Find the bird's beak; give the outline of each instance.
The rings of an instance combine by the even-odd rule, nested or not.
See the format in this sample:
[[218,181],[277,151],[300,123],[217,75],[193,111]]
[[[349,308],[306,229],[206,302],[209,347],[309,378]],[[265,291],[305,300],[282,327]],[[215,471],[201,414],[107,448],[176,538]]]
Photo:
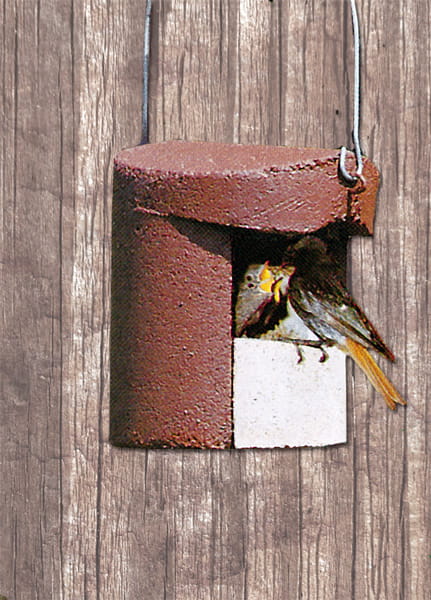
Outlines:
[[275,302],[279,303],[281,299],[281,295],[285,293],[282,288],[284,284],[287,288],[286,284],[295,271],[296,267],[289,265],[283,265],[280,267],[269,268],[269,261],[265,262],[259,275],[260,282],[259,287],[263,292],[269,293],[273,292]]
[[272,289],[274,295],[274,299],[278,304],[281,300],[281,297],[287,294],[287,290],[290,282],[290,278],[296,270],[296,266],[286,265],[282,265],[276,274],[280,276],[276,280],[274,277],[274,283]]
[[273,274],[268,267],[270,261],[266,261],[260,273],[259,274],[259,278],[261,282],[259,286],[262,291],[267,292],[271,292],[274,281],[274,277]]
[[280,302],[281,298],[281,285],[284,279],[280,278],[276,280],[272,288],[272,290],[274,294],[274,299],[277,304]]
[[293,265],[287,265],[283,264],[282,267],[283,273],[285,276],[289,276],[289,277],[293,275],[296,269],[297,268]]
[[272,274],[269,268],[269,261],[266,261],[263,266],[262,269],[259,274],[259,279],[262,281],[264,281],[272,277]]

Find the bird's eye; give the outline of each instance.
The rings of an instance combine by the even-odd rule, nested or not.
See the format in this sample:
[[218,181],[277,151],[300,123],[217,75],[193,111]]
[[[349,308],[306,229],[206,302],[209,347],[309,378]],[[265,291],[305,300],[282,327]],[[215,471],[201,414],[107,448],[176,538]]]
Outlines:
[[252,280],[252,276],[251,275],[247,275],[246,278],[247,281],[251,281]]

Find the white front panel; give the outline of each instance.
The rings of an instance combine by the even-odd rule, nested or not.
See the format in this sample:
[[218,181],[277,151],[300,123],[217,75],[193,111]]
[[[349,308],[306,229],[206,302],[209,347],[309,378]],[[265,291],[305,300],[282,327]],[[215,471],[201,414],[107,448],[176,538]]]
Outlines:
[[259,447],[268,448],[290,446],[322,446],[346,442],[346,378],[345,355],[335,347],[327,350],[329,357],[324,363],[319,362],[321,350],[309,347],[301,347],[304,359],[299,365],[295,345],[285,342],[246,338],[235,338],[234,344],[233,408],[234,428],[234,447],[239,448]]

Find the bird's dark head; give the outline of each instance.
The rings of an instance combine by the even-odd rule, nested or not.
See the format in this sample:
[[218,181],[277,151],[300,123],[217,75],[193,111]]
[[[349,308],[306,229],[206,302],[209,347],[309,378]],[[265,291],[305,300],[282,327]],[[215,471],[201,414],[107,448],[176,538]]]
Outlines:
[[323,271],[326,268],[330,268],[332,264],[332,260],[328,254],[326,244],[321,240],[314,236],[304,236],[292,246],[288,247],[283,257],[283,263],[296,266],[296,274],[300,276],[315,270]]

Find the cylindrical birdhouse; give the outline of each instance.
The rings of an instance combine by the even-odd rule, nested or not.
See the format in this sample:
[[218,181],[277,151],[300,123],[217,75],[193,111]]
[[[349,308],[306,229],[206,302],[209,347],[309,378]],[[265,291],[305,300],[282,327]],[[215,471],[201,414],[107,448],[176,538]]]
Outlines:
[[[115,159],[112,240],[111,428],[112,443],[123,446],[216,448],[321,445],[345,441],[345,382],[344,355],[332,348],[328,360],[321,364],[317,349],[305,348],[305,359],[298,365],[294,346],[269,339],[234,338],[233,307],[237,278],[246,265],[278,255],[288,239],[315,232],[326,237],[343,268],[347,236],[372,232],[378,172],[368,159],[364,165],[364,186],[348,188],[338,176],[339,151],[176,141],[141,146],[123,151]],[[346,163],[354,169],[353,155]]]

